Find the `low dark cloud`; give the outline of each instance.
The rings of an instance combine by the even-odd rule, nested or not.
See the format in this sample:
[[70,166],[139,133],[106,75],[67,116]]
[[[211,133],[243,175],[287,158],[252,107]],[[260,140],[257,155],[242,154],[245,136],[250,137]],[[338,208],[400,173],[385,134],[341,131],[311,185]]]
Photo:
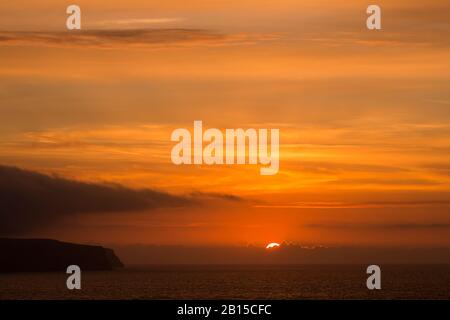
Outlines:
[[217,265],[236,264],[262,264],[266,265],[277,264],[371,264],[375,261],[380,264],[429,264],[450,263],[450,248],[446,247],[376,247],[354,246],[336,247],[314,246],[303,246],[299,244],[284,244],[276,250],[268,251],[262,246],[258,247],[254,246],[181,246],[147,245],[129,245],[123,246],[113,245],[115,251],[126,264],[182,264],[186,265],[201,264],[213,264]]
[[[126,212],[168,207],[181,207],[198,205],[212,197],[212,195],[194,194],[183,196],[172,195],[164,192],[147,189],[136,190],[117,185],[113,185],[75,181],[56,176],[52,176],[8,166],[0,166],[0,235],[15,235],[34,230],[40,226],[44,226],[57,224],[62,218],[85,213],[103,213]],[[216,195],[213,197],[228,200],[236,200],[233,196],[225,195]]]

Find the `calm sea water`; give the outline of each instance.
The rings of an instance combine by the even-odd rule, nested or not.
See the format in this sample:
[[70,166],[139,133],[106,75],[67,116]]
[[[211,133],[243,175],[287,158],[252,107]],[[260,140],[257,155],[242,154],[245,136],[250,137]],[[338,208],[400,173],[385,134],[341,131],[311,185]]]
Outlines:
[[382,265],[382,290],[369,291],[366,287],[366,279],[365,266],[347,265],[332,266],[328,265],[303,265],[299,266],[160,266],[130,267],[119,271],[99,272],[82,272],[82,290],[68,291],[65,286],[66,274],[60,273],[0,274],[0,299],[211,299],[389,299],[450,299],[450,265]]

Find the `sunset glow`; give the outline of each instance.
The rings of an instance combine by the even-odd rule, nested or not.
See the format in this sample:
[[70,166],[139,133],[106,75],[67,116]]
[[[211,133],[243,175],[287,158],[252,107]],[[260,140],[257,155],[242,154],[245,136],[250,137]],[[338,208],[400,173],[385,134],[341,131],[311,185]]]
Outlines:
[[[267,2],[249,1],[132,1],[77,0],[84,13],[81,33],[65,34],[65,8],[57,1],[2,1],[0,25],[0,164],[86,183],[73,189],[87,199],[82,203],[73,200],[73,208],[65,208],[51,192],[44,203],[68,214],[35,221],[33,207],[24,213],[28,227],[13,229],[16,216],[5,230],[15,235],[97,243],[218,246],[226,245],[261,246],[270,238],[303,245],[436,246],[450,245],[450,66],[448,21],[449,1],[424,2],[420,0],[387,2],[381,32],[365,30],[366,1],[300,1],[286,0]],[[224,133],[227,128],[279,129],[279,164],[274,175],[260,175],[261,164],[175,165],[171,160],[171,133],[180,128],[193,128],[194,120],[202,120],[205,131],[213,127]],[[93,184],[120,186],[123,193],[114,191],[115,203],[104,195],[109,190],[91,194]],[[74,185],[54,178],[55,192]],[[33,179],[34,174],[25,173],[19,177]],[[273,242],[267,248],[279,246]]]

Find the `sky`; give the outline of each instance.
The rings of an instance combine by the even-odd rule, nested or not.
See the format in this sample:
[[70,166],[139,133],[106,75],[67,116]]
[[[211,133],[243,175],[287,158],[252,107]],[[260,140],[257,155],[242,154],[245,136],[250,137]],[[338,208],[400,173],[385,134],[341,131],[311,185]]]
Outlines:
[[[82,31],[66,31],[66,2],[20,0],[0,4],[0,184],[6,206],[2,211],[0,231],[6,236],[49,237],[70,241],[125,244],[194,245],[261,245],[272,242],[335,246],[393,246],[450,247],[450,4],[446,1],[377,1],[382,10],[382,31],[366,30],[367,1],[260,1],[248,0],[138,1],[78,0],[82,15]],[[258,165],[176,166],[170,160],[172,130],[179,128],[193,129],[193,120],[201,120],[206,128],[280,128],[280,171],[274,176],[260,176]]]

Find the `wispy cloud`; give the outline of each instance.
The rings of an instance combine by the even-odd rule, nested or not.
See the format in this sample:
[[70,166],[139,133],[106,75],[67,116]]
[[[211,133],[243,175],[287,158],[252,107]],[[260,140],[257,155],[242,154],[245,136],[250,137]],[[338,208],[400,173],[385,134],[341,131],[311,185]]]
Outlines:
[[444,222],[442,223],[405,223],[383,224],[369,224],[371,223],[363,224],[312,224],[304,225],[303,227],[315,228],[334,229],[383,229],[406,230],[412,230],[423,229],[427,230],[432,229],[450,229],[450,223]]
[[251,44],[261,41],[265,41],[277,39],[278,35],[274,34],[262,34],[242,33],[226,34],[207,30],[195,29],[110,29],[106,30],[86,30],[67,32],[55,32],[51,31],[45,32],[22,32],[0,31],[0,45],[23,45],[46,46],[69,47],[119,48],[127,46],[158,48],[170,46],[194,46],[198,45],[209,46],[215,46],[239,44]]
[[183,21],[183,18],[131,18],[127,19],[102,20],[94,23],[93,26],[106,27],[114,27],[121,26],[119,27],[134,26],[138,26],[142,27],[143,26],[163,24],[174,23]]
[[450,206],[450,200],[429,200],[427,201],[401,201],[359,202],[297,202],[289,204],[271,205],[256,205],[253,207],[262,208],[274,208],[299,209],[340,209],[363,208],[375,208],[398,207],[406,207],[429,206]]

